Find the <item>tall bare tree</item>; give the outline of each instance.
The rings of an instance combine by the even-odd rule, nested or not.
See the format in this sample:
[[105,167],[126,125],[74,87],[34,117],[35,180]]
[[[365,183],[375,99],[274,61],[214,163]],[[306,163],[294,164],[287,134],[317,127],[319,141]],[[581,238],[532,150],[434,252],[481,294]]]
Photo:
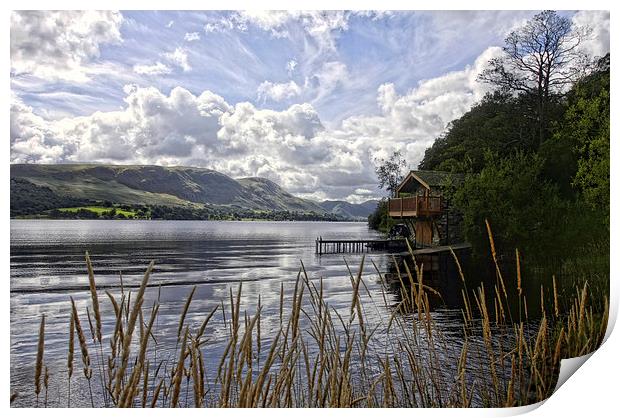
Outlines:
[[523,26],[511,32],[506,38],[502,56],[489,60],[489,66],[479,76],[479,80],[492,84],[506,91],[531,95],[535,102],[541,143],[546,129],[546,111],[549,103],[563,92],[589,69],[589,58],[580,47],[584,41],[590,38],[591,28],[574,25],[570,18],[558,15],[555,11],[546,10],[536,15]]

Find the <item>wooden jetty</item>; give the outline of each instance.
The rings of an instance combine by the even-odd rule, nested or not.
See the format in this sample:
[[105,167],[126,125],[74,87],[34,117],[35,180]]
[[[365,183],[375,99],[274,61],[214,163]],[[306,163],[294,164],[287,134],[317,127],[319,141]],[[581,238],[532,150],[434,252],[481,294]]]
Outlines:
[[[466,243],[459,243],[457,244],[440,246],[432,247],[427,247],[413,250],[413,256],[426,255],[435,255],[440,253],[454,251],[455,253],[460,251],[470,249],[472,244]],[[404,256],[409,255],[409,251],[405,251],[398,255]]]
[[[413,249],[413,257],[416,263],[423,271],[424,277],[432,282],[445,281],[449,278],[458,277],[459,272],[452,253],[453,251],[460,263],[466,263],[472,246],[468,243],[456,243],[456,244]],[[412,255],[408,250],[405,239],[372,239],[350,240],[325,240],[321,237],[317,237],[315,244],[316,255],[330,254],[349,253],[388,252],[394,254],[400,264]],[[399,282],[406,279],[406,275],[398,279],[396,272],[389,272],[384,275],[389,282]]]
[[317,255],[344,253],[366,253],[374,251],[393,251],[398,252],[407,249],[405,239],[369,239],[347,240],[325,240],[321,237],[317,237],[315,243],[315,251]]

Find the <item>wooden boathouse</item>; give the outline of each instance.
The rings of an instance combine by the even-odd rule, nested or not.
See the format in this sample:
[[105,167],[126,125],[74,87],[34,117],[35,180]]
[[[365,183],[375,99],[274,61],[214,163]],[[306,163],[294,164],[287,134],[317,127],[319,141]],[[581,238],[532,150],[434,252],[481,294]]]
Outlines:
[[[405,224],[412,233],[412,237],[406,238],[401,236],[384,239],[369,239],[335,240],[317,237],[315,244],[315,251],[317,255],[345,253],[366,253],[378,251],[393,253],[400,262],[412,256],[428,280],[445,282],[448,278],[456,276],[456,265],[453,258],[453,252],[459,260],[466,261],[472,246],[464,242],[461,231],[462,215],[450,205],[449,191],[463,181],[463,175],[439,171],[411,170],[396,189],[395,196],[388,200],[388,215],[398,223]],[[400,282],[395,271],[385,275],[393,281]],[[406,245],[408,238],[410,246]]]
[[[414,255],[425,259],[429,268],[445,258],[451,250],[466,251],[471,247],[464,243],[461,234],[461,226],[462,218],[458,212],[450,206],[448,190],[463,181],[463,175],[439,171],[411,170],[396,189],[395,197],[388,199],[388,213],[390,217],[408,226],[413,233],[411,243]],[[367,253],[377,251],[385,251],[404,256],[409,248],[404,237],[398,237],[383,239],[365,239],[339,240],[317,237],[315,243],[315,251],[317,255],[344,253]]]
[[447,194],[448,190],[455,187],[463,181],[463,175],[440,171],[418,170],[411,170],[405,177],[395,191],[395,197],[388,199],[388,212],[389,216],[406,224],[412,231],[415,236],[415,248],[455,244],[463,241],[461,230],[462,216],[451,207]]

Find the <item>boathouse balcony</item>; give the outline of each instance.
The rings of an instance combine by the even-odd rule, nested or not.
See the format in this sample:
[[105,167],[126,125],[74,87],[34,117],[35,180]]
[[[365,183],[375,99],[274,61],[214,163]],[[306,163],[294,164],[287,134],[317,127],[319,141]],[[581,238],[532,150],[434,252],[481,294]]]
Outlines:
[[437,196],[411,196],[413,197],[390,198],[388,204],[389,216],[395,218],[415,217],[441,215],[441,197]]

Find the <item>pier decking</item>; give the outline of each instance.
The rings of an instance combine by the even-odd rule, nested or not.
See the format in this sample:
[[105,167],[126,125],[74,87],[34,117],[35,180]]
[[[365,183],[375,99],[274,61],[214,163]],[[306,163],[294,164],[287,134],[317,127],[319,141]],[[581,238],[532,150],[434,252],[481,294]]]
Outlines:
[[[405,239],[372,239],[350,240],[325,240],[321,237],[317,237],[315,243],[315,251],[317,255],[327,254],[350,253],[367,253],[377,251],[393,251],[396,255],[405,256],[409,255]],[[430,256],[437,255],[441,253],[449,253],[451,248],[455,252],[471,248],[471,245],[467,243],[457,243],[459,244],[413,249],[413,256]]]
[[[451,248],[456,254],[457,251],[469,249],[471,248],[471,244],[467,243],[457,243],[459,244],[448,245],[442,246],[430,247],[418,249],[413,250],[413,256],[424,255],[434,255],[445,252],[450,252]],[[404,252],[399,255],[408,255],[408,252]]]
[[325,240],[321,237],[317,237],[315,244],[315,252],[319,255],[326,254],[349,253],[367,253],[375,251],[393,251],[398,252],[406,249],[406,243],[404,239],[370,239],[348,240]]

